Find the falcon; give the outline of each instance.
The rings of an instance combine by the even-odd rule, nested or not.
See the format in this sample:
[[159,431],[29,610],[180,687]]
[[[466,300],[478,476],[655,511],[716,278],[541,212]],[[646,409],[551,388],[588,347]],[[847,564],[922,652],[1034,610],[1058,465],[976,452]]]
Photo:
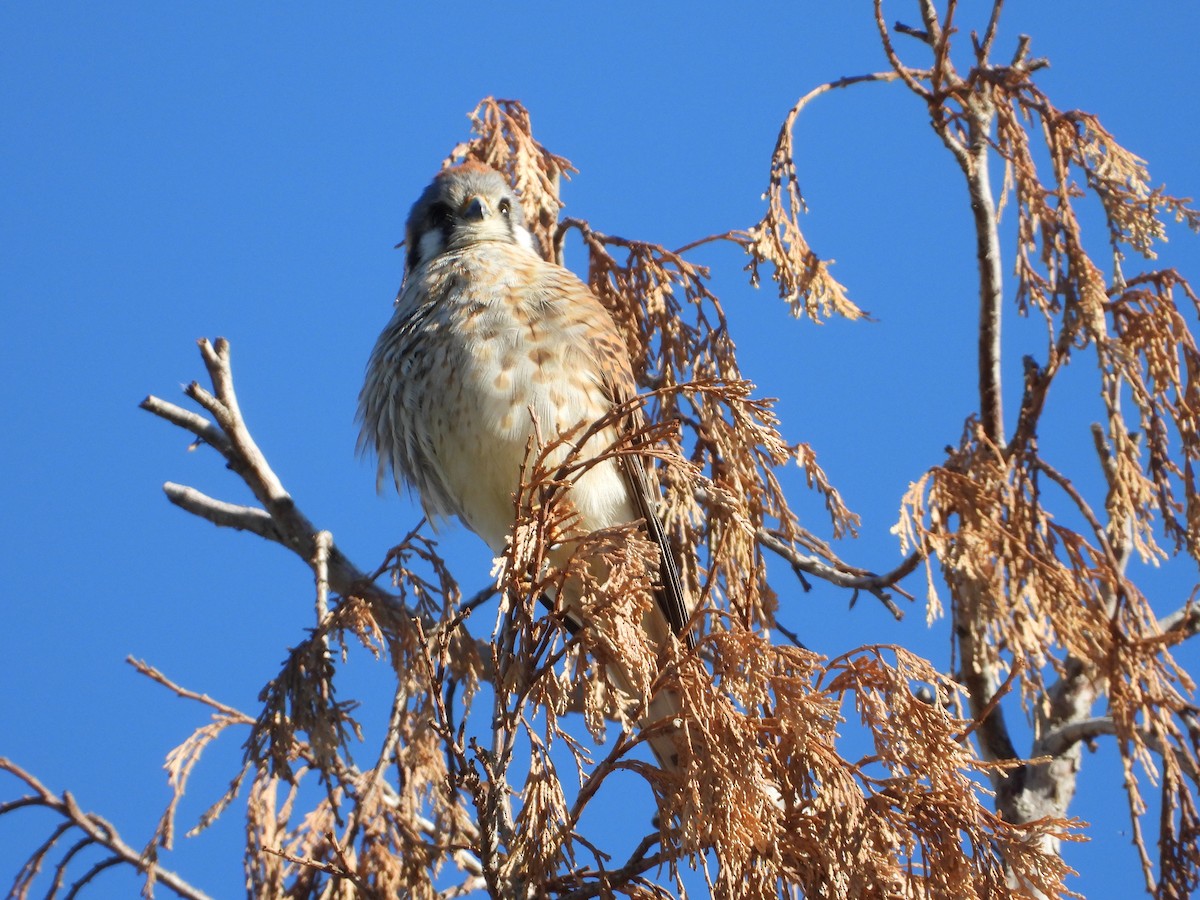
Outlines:
[[[416,490],[432,523],[456,516],[498,555],[503,553],[514,523],[514,494],[519,488],[531,440],[545,444],[562,435],[579,436],[637,394],[626,345],[612,317],[590,288],[570,271],[541,257],[513,189],[497,171],[476,161],[441,170],[412,207],[407,223],[405,272],[393,315],[374,346],[359,400],[360,448],[376,452],[379,488],[390,471],[398,490],[407,485]],[[656,649],[676,635],[689,643],[689,609],[673,557],[656,514],[659,496],[644,458],[622,452],[581,469],[568,488],[578,535],[637,522],[660,551],[655,581],[656,602],[640,623]],[[577,461],[594,460],[641,426],[641,410],[634,405],[620,420],[586,438]],[[679,696],[661,690],[651,699],[642,724],[680,716]],[[672,726],[648,738],[652,751],[666,770],[679,768]],[[559,601],[570,628],[585,625],[578,593],[568,585]],[[636,679],[610,665],[613,680],[628,693]]]

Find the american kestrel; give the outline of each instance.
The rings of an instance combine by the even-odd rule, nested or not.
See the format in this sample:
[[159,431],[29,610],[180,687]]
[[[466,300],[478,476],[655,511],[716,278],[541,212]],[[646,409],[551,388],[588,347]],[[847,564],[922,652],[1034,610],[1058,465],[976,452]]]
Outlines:
[[[504,551],[514,520],[514,502],[531,438],[546,441],[574,431],[577,435],[637,393],[626,345],[608,311],[580,278],[539,255],[514,191],[500,174],[484,164],[469,162],[441,171],[413,205],[406,227],[406,270],[393,315],[373,349],[359,401],[360,447],[376,451],[380,486],[390,468],[398,490],[403,482],[416,489],[432,522],[456,515],[498,555]],[[673,634],[684,635],[689,612],[676,567],[655,512],[659,498],[643,460],[624,453],[586,468],[568,489],[581,534],[640,521],[660,550],[656,606],[643,617],[642,626],[658,648]],[[639,409],[588,439],[578,459],[593,459],[618,442],[618,429],[633,430],[641,423]],[[651,700],[644,723],[679,716],[679,697],[664,690]],[[664,768],[677,767],[670,727],[648,741]],[[559,598],[572,625],[583,624],[578,597]],[[619,671],[612,674],[628,690],[631,679]]]

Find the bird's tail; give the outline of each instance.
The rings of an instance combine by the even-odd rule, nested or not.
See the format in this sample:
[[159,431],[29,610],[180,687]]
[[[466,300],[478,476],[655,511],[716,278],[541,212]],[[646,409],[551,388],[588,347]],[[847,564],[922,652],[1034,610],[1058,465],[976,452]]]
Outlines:
[[[660,767],[667,773],[676,773],[682,770],[680,758],[680,743],[683,733],[683,706],[681,696],[672,688],[660,688],[649,700],[637,721],[638,728],[653,730],[646,740]],[[606,670],[610,680],[624,696],[626,702],[639,695],[631,680],[618,664],[610,664]]]

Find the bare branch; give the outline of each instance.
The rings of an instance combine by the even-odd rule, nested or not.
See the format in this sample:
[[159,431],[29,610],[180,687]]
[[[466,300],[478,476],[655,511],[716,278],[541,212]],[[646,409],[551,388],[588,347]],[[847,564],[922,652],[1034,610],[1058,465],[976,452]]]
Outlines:
[[1159,619],[1159,626],[1163,632],[1177,634],[1181,640],[1192,637],[1200,632],[1200,605],[1190,599],[1186,604],[1173,612]]
[[[921,18],[932,46],[942,45],[944,41],[944,30],[938,16],[938,12],[932,0],[919,0]],[[947,26],[949,26],[953,8],[951,3],[951,8],[947,15]]]
[[1014,662],[1004,682],[994,690],[989,686],[987,690],[986,702],[980,703],[976,709],[977,698],[984,698],[982,692],[972,691],[973,719],[967,729],[960,735],[959,740],[965,740],[976,731],[981,732],[985,755],[995,761],[1007,761],[1017,757],[999,708],[1000,700],[1012,690],[1012,686],[1026,665],[1018,658]]
[[755,534],[759,543],[784,559],[796,570],[818,577],[837,586],[870,593],[878,599],[899,622],[904,614],[891,598],[886,588],[896,589],[896,584],[916,569],[922,558],[919,553],[911,553],[896,569],[882,575],[869,574],[852,574],[817,557],[799,552],[793,545],[764,528],[759,528]]
[[898,33],[915,38],[923,43],[932,45],[934,43],[933,39],[928,31],[915,28],[899,22],[893,23],[893,29]]
[[[234,472],[238,474],[265,507],[261,510],[216,500],[192,488],[168,482],[163,489],[172,503],[219,526],[249,531],[286,547],[302,558],[307,566],[317,574],[317,528],[296,506],[253,439],[241,415],[234,390],[228,341],[220,337],[213,345],[204,339],[198,343],[216,393],[210,394],[194,383],[187,390],[188,394],[215,414],[217,426],[206,424],[204,419],[151,396],[141,403],[141,407],[200,436],[225,456]],[[343,596],[356,593],[374,601],[402,608],[398,600],[378,587],[331,542],[325,554],[329,589]],[[211,429],[218,426],[223,438],[212,434]]]
[[143,661],[130,656],[125,661],[132,666],[141,674],[170,690],[182,698],[193,700],[208,706],[222,715],[242,724],[253,725],[254,718],[236,709],[218,701],[208,695],[195,692],[179,685],[170,679],[157,669]]
[[[1117,725],[1112,716],[1099,716],[1071,722],[1043,736],[1038,743],[1038,749],[1048,756],[1061,756],[1078,743],[1090,743],[1097,738],[1118,735]],[[1185,753],[1167,748],[1151,731],[1139,730],[1140,737],[1150,745],[1159,756],[1171,754],[1183,773],[1200,787],[1200,768],[1194,758]]]
[[649,849],[660,841],[657,833],[645,837],[634,850],[627,862],[615,870],[600,872],[591,872],[583,871],[571,877],[581,879],[595,879],[575,889],[559,895],[559,900],[588,900],[593,897],[610,895],[613,886],[625,884],[638,875],[662,864],[667,857],[662,853],[646,855]]
[[977,263],[979,274],[979,332],[978,357],[981,422],[988,439],[999,448],[1005,445],[1001,379],[1001,310],[1003,295],[1000,249],[997,216],[990,183],[988,134],[993,116],[990,105],[980,101],[969,113],[969,164],[964,169],[968,182],[972,214],[975,222]]
[[1003,0],[994,0],[992,9],[982,43],[976,45],[977,64],[982,66],[986,64],[990,57],[992,48],[996,37],[1000,17],[1003,7]]
[[914,93],[928,100],[931,96],[930,91],[918,81],[919,74],[902,63],[892,44],[890,34],[882,11],[882,0],[874,0],[874,11],[876,24],[885,53],[891,66],[897,77],[901,78]]
[[250,434],[242,417],[233,383],[229,341],[219,337],[213,345],[206,339],[201,339],[198,343],[218,400],[228,415],[227,422],[220,423],[240,457],[256,476],[248,484],[268,510],[283,504],[290,504],[291,499]]
[[227,527],[250,532],[277,543],[288,545],[287,539],[275,528],[275,521],[269,513],[257,508],[217,500],[192,487],[166,482],[162,488],[170,502],[184,510],[219,527]]
[[141,408],[193,433],[196,437],[212,446],[224,456],[228,457],[231,451],[231,444],[220,428],[202,416],[150,395],[139,404]]
[[[34,776],[7,758],[0,757],[0,770],[6,771],[25,783],[34,792],[22,800],[22,806],[40,806],[55,813],[64,819],[69,826],[82,832],[91,843],[105,848],[113,854],[112,858],[99,863],[75,883],[76,887],[91,880],[98,872],[115,864],[128,864],[187,900],[209,900],[209,896],[171,871],[163,868],[126,844],[111,823],[93,813],[84,813],[68,791],[58,795],[50,791]],[[17,807],[7,803],[0,811],[0,815],[12,813]],[[55,834],[60,837],[67,832],[60,827]],[[79,845],[67,852],[75,852]]]
[[1116,735],[1115,724],[1111,716],[1101,716],[1070,722],[1041,737],[1038,744],[1040,750],[1046,755],[1056,757],[1062,755],[1075,744],[1081,742],[1090,742],[1098,737]]
[[1106,530],[1101,524],[1090,506],[1069,479],[1048,463],[1039,458],[1033,461],[1033,465],[1048,476],[1067,494],[1091,528],[1114,576],[1120,578],[1124,571],[1125,564],[1109,542]]

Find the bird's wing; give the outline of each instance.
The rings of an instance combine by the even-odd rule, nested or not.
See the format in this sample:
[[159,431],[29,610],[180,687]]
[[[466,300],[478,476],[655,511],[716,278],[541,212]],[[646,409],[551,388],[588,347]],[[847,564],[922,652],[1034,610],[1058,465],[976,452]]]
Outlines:
[[[586,351],[591,357],[608,401],[615,406],[626,403],[636,397],[636,387],[626,345],[611,315],[588,286],[566,269],[552,266],[555,289],[567,295],[575,313],[590,320],[587,331],[591,338]],[[658,605],[673,633],[685,639],[689,648],[695,645],[694,636],[686,629],[690,616],[690,610],[672,549],[657,513],[659,493],[651,477],[652,467],[642,455],[625,453],[620,455],[619,462],[631,496],[644,522],[648,536],[658,546],[661,563],[656,597]],[[643,421],[641,409],[635,406],[616,426],[620,435],[627,438],[638,431]]]
[[681,579],[673,553],[655,509],[654,499],[659,495],[651,484],[649,471],[639,458],[627,454],[621,456],[621,465],[639,511],[646,525],[648,536],[660,548],[660,583],[656,592],[656,599],[673,632],[683,637],[689,649],[695,647],[695,637],[687,627],[690,615]]

